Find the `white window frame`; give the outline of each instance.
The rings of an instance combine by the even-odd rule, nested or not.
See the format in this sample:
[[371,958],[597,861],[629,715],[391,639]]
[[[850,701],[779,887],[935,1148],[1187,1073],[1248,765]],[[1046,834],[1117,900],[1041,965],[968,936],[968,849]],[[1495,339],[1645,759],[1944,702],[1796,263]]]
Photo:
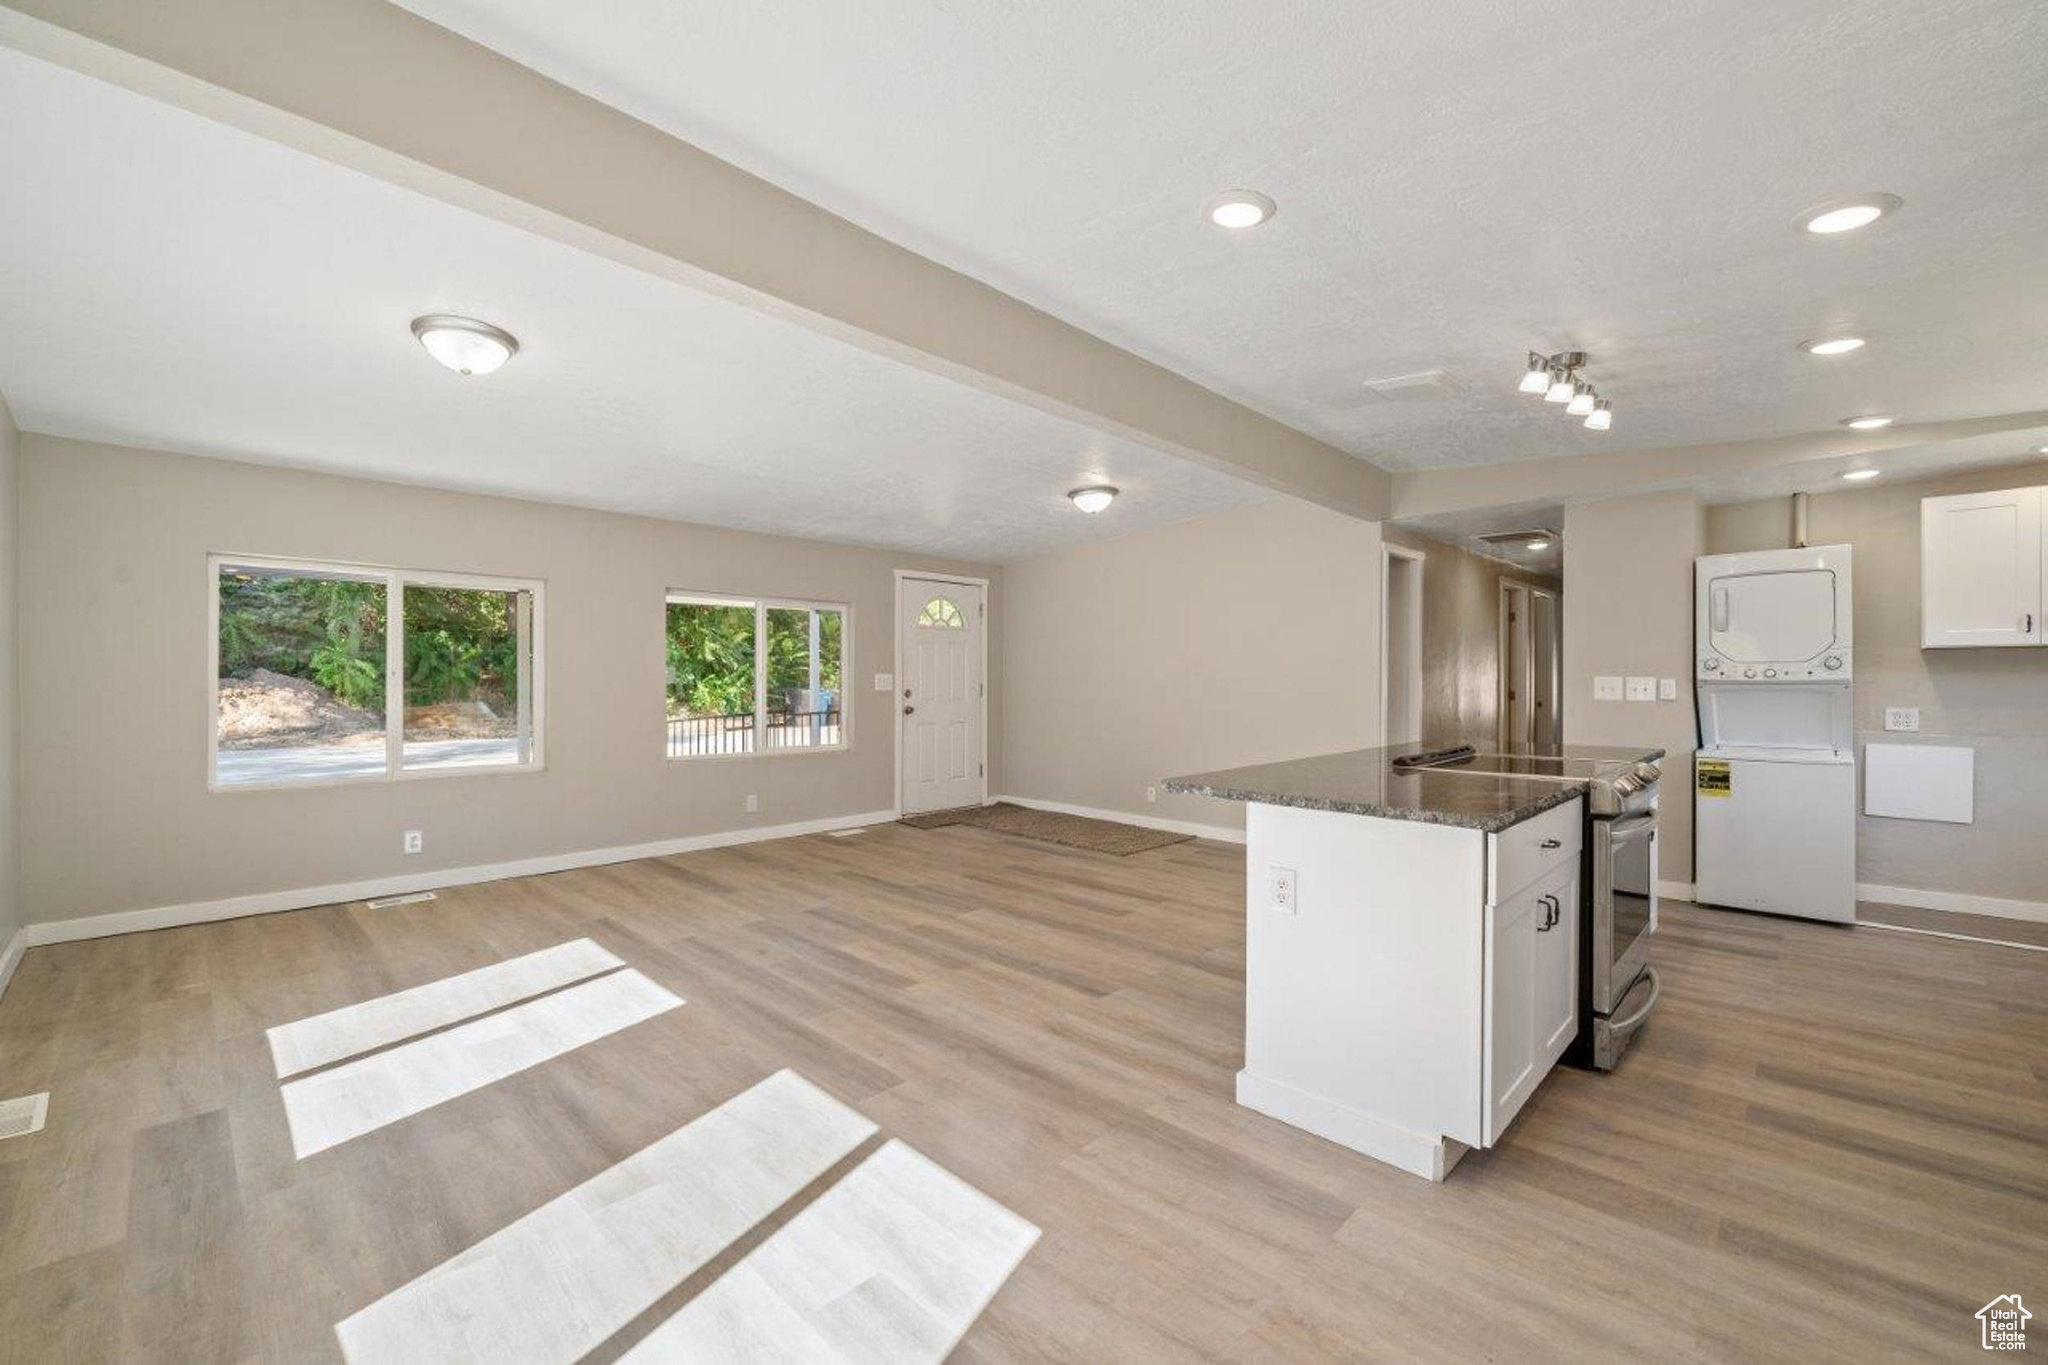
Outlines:
[[[208,638],[207,785],[210,793],[232,794],[461,777],[489,777],[545,771],[545,580],[539,580],[260,555],[213,553],[207,556],[207,634]],[[243,566],[281,572],[343,576],[361,581],[382,581],[386,589],[385,772],[226,784],[218,780],[220,708],[220,573],[227,566]],[[532,593],[528,693],[532,732],[528,759],[515,763],[406,769],[404,765],[404,669],[403,624],[404,586],[409,583],[424,587]]]
[[[754,749],[748,753],[672,755],[667,752],[667,724],[662,727],[662,751],[665,762],[680,763],[722,762],[848,752],[855,746],[852,695],[855,620],[851,603],[812,599],[753,596],[672,589],[665,593],[663,604],[663,694],[666,698],[666,609],[670,604],[752,608],[755,612]],[[833,744],[770,748],[766,746],[767,654],[767,612],[776,609],[838,612],[842,615],[840,711],[840,742]]]

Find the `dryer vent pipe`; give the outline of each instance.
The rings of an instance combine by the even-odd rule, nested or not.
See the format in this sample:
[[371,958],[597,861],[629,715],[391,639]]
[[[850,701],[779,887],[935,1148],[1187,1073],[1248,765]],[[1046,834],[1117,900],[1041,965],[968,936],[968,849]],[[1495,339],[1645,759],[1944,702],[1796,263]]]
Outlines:
[[1803,492],[1792,495],[1792,548],[1799,549],[1808,548],[1808,538],[1810,494]]

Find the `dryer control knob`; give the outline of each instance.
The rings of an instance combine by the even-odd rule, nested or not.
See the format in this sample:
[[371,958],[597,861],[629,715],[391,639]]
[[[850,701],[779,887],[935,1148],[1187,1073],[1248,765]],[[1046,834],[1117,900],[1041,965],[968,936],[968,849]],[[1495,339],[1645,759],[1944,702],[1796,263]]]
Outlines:
[[1714,671],[1718,670],[1720,665],[1717,659],[1709,657],[1703,660],[1702,667],[1708,671]]
[[1757,675],[1757,670],[1754,668],[1749,668],[1744,671],[1745,678],[1755,678]]
[[1829,670],[1839,670],[1842,665],[1842,661],[1840,657],[1836,655],[1830,655],[1825,658],[1824,663],[1824,667]]
[[1776,678],[1778,671],[1774,668],[1766,668],[1763,675],[1767,678]]

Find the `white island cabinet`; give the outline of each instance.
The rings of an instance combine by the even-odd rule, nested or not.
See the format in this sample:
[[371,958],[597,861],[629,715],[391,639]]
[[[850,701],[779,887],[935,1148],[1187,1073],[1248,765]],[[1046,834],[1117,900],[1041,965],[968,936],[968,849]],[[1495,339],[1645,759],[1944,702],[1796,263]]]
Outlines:
[[1246,1060],[1236,1085],[1239,1103],[1426,1178],[1441,1181],[1467,1148],[1494,1145],[1576,1035],[1583,796],[1553,788],[1537,812],[1518,819],[1519,809],[1378,816],[1253,802],[1248,807]]

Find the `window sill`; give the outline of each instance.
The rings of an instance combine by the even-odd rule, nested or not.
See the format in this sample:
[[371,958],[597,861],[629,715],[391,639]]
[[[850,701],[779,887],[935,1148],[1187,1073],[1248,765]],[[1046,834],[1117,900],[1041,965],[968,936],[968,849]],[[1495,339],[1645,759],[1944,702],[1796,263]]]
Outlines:
[[752,752],[693,755],[663,755],[663,762],[673,764],[719,763],[752,759],[774,759],[852,752],[853,744],[849,742],[828,746],[795,746]]
[[225,783],[209,778],[207,786],[210,794],[230,795],[248,792],[275,792],[378,785],[438,779],[491,777],[535,774],[547,770],[543,761],[521,764],[454,766],[341,776],[289,779],[261,782]]

